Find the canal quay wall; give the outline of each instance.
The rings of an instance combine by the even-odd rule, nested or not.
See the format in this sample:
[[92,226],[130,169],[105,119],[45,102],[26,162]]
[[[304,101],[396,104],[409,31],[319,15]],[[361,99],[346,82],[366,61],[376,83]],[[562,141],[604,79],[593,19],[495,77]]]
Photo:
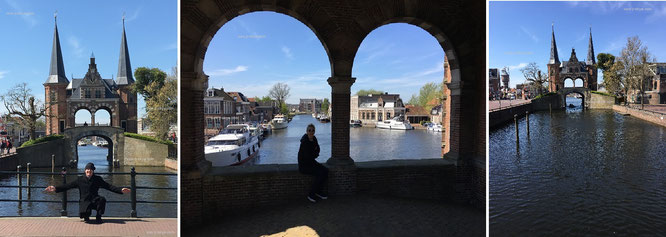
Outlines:
[[124,158],[121,164],[127,166],[165,166],[168,154],[168,145],[163,144],[124,136],[124,147],[123,156]]
[[521,118],[525,116],[526,112],[532,113],[538,111],[548,111],[551,109],[556,110],[561,108],[561,103],[562,103],[558,95],[553,95],[549,96],[546,96],[538,99],[534,99],[529,103],[524,104],[494,111],[489,112],[489,127],[492,128],[505,124],[514,120],[514,115],[518,115],[518,118]]
[[[290,202],[307,202],[306,197],[315,177],[299,173],[297,164],[273,164],[265,165],[221,167],[214,167],[207,173],[202,175],[200,179],[183,176],[180,182],[185,183],[189,182],[193,185],[182,185],[182,187],[194,187],[198,190],[190,188],[183,188],[182,192],[198,192],[202,194],[191,200],[183,200],[183,202],[200,207],[196,216],[201,216],[203,220],[214,220],[218,217],[232,215],[251,208],[280,205]],[[349,174],[354,177],[346,180],[354,180],[349,185],[353,187],[352,192],[343,195],[366,194],[384,195],[407,198],[441,200],[455,202],[457,195],[455,185],[456,167],[453,162],[442,159],[429,159],[427,160],[400,160],[359,162],[355,162],[355,169],[350,169]],[[334,173],[330,171],[327,189],[332,185]],[[333,190],[329,190],[332,197],[342,195]]]
[[628,114],[631,116],[650,122],[658,124],[662,126],[666,127],[666,115],[664,114],[650,111],[637,109],[619,105],[613,105],[612,109],[617,112],[623,114]]
[[590,109],[613,109],[614,104],[615,105],[616,101],[615,97],[591,93],[590,100],[589,98],[589,103]]
[[68,159],[64,156],[65,139],[59,139],[36,144],[16,149],[16,153],[2,158],[0,158],[0,170],[7,171],[15,171],[17,166],[27,167],[27,163],[31,163],[31,168],[47,168],[52,166],[52,155],[55,155],[53,162],[56,168],[68,165]]

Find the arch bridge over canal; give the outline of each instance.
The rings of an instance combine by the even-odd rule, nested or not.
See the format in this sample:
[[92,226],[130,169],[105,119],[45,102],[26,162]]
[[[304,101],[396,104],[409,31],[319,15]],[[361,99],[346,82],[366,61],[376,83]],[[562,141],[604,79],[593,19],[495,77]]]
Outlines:
[[557,90],[557,93],[560,98],[561,103],[562,107],[563,108],[567,106],[566,101],[566,96],[569,94],[573,93],[581,95],[583,108],[589,108],[590,106],[591,90],[587,88],[583,87],[568,87]]
[[[118,164],[123,164],[124,158],[124,139],[125,137],[123,128],[108,126],[82,126],[78,127],[68,128],[64,130],[65,142],[66,146],[64,154],[68,160],[74,160],[75,164],[72,165],[78,165],[78,152],[77,147],[78,141],[86,137],[95,136],[102,138],[107,142],[109,147],[108,150],[107,161],[114,164],[114,168]],[[116,163],[112,162],[114,161],[119,161]]]

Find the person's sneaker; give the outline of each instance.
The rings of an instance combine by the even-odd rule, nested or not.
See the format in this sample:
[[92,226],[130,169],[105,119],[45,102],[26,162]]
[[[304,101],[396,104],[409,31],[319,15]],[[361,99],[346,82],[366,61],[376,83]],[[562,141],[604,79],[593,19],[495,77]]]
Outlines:
[[97,215],[99,216],[96,216],[96,222],[97,224],[101,224],[103,222],[101,216]]
[[317,202],[316,198],[312,197],[309,195],[308,194],[307,198],[310,202],[315,203]]
[[328,197],[327,196],[323,194],[315,193],[316,196],[323,200],[326,200]]
[[84,217],[83,220],[84,222],[88,223],[90,221],[89,217]]

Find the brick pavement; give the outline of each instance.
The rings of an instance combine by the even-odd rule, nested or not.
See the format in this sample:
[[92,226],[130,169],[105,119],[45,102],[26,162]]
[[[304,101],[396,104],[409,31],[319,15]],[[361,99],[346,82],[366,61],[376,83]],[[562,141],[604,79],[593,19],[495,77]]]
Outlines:
[[430,200],[419,200],[369,195],[355,195],[351,196],[332,197],[314,204],[308,202],[305,198],[280,206],[240,211],[233,213],[228,213],[203,226],[182,231],[182,236],[261,236],[265,235],[276,236],[485,236],[485,211],[471,207]]
[[0,217],[0,236],[177,236],[177,228],[178,222],[176,218],[134,218],[112,217],[104,218],[104,223],[100,224],[88,224],[83,222],[78,218],[44,217]]

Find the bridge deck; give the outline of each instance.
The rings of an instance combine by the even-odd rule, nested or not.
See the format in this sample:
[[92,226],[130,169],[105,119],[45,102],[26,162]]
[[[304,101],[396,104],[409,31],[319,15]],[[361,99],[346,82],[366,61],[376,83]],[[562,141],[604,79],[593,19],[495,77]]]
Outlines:
[[4,217],[0,219],[0,236],[177,236],[177,230],[178,222],[176,218],[132,218],[112,217],[104,218],[104,223],[100,224],[90,224],[82,222],[80,218],[42,217]]

